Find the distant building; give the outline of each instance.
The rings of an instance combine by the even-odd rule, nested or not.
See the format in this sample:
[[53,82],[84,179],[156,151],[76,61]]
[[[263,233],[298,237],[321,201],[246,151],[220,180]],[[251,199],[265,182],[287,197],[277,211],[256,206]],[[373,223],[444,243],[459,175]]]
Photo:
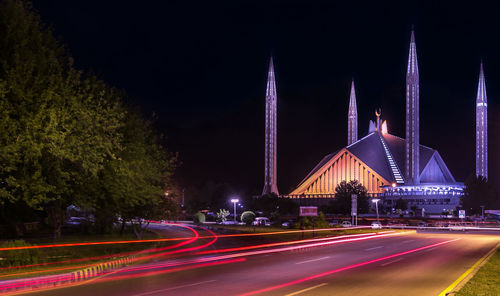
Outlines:
[[[387,122],[381,120],[381,111],[376,111],[376,121],[370,121],[369,134],[358,141],[357,136],[357,108],[354,90],[354,83],[352,83],[348,115],[348,146],[326,156],[320,161],[289,195],[283,195],[282,197],[294,198],[303,201],[320,202],[326,198],[335,198],[335,187],[342,181],[356,180],[366,187],[370,196],[382,198],[384,204],[390,207],[394,205],[397,199],[402,198],[408,202],[408,208],[415,207],[428,213],[440,213],[444,211],[455,210],[463,193],[464,184],[456,181],[441,157],[437,150],[419,144],[419,74],[415,38],[412,30],[410,43],[408,65],[406,76],[406,140],[388,133]],[[484,88],[484,76],[481,68],[480,80],[478,94],[478,112],[483,112],[477,123],[479,145],[486,143],[485,136],[481,138],[486,132],[486,94]],[[483,174],[486,165],[479,162],[478,173]],[[477,154],[486,155],[486,149],[480,146]]]

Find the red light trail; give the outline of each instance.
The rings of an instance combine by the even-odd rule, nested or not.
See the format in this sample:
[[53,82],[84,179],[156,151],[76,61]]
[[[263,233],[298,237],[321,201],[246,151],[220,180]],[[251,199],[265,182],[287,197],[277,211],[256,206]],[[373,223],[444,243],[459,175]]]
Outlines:
[[[0,251],[7,251],[29,249],[54,248],[63,247],[72,247],[81,246],[98,245],[121,244],[141,243],[162,242],[171,241],[188,240],[192,237],[180,237],[178,238],[150,239],[151,240],[135,240],[113,241],[90,242],[76,243],[59,244],[39,245],[30,246],[14,247],[0,248]],[[313,229],[307,230],[301,230],[279,231],[275,232],[255,233],[230,234],[226,235],[218,235],[219,238],[235,237],[252,236],[261,236],[282,234],[301,233],[315,232],[332,231],[339,231],[353,229],[364,229],[371,228],[368,226],[359,226],[361,227],[339,228]],[[200,236],[199,239],[212,238],[212,236]],[[168,225],[181,226],[183,224],[168,223]]]
[[296,284],[326,276],[343,271],[367,265],[373,263],[397,257],[416,252],[449,243],[459,240],[460,239],[454,239],[421,247],[414,249],[390,255],[367,261],[343,267],[335,269],[307,277],[281,284],[241,294],[238,296],[248,296],[262,293],[271,291]]

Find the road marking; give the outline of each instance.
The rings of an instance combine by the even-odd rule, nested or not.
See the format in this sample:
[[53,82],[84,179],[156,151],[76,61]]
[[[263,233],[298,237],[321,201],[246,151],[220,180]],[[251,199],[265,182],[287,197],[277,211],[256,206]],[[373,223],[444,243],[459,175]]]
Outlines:
[[498,248],[500,248],[500,243],[497,244],[497,245],[490,250],[487,254],[482,257],[470,268],[464,273],[455,281],[443,291],[437,296],[445,296],[447,295],[454,289],[472,272],[478,267],[483,264],[495,253]]
[[143,296],[155,294],[172,290],[178,289],[195,286],[199,285],[216,281],[217,280],[206,280],[208,281],[204,281],[196,283],[190,284],[174,287],[158,290],[136,294],[133,296]]
[[304,292],[306,292],[323,286],[327,285],[327,283],[324,283],[314,286],[301,290],[288,294],[284,295],[287,296],[292,296],[300,294]]
[[429,252],[434,250],[437,248],[431,248],[429,249],[422,252]]
[[385,263],[380,265],[381,266],[386,266],[393,263],[403,260],[403,258],[401,258],[388,262]]
[[413,240],[406,240],[401,243],[403,243],[412,242],[416,240],[411,239]]
[[318,261],[330,258],[330,256],[325,256],[327,257],[324,257],[313,259],[300,262],[294,263],[297,264],[302,264],[312,262]]
[[366,249],[365,250],[365,251],[369,251],[382,248],[385,246],[376,246],[378,247],[374,247]]

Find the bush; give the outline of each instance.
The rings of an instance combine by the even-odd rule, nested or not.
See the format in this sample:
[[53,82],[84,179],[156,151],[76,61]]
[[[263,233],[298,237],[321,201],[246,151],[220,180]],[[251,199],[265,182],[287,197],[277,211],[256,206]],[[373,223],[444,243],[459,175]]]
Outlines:
[[248,225],[251,225],[254,220],[255,220],[256,216],[252,211],[246,211],[241,214],[241,221]]
[[[38,264],[38,251],[35,249],[20,249],[22,250],[3,251],[1,254],[2,257],[0,261],[0,266],[10,267],[23,265]],[[23,240],[16,240],[14,241],[7,241],[0,245],[1,248],[7,248],[18,247],[31,246]]]
[[314,228],[318,229],[325,228],[330,228],[329,224],[328,223],[325,218],[325,215],[321,212],[320,211],[318,217],[302,217],[302,223],[300,220],[298,221],[294,224],[294,228],[298,228],[298,229],[302,228],[302,226],[306,229],[310,229]]
[[206,218],[204,214],[200,212],[199,212],[195,214],[193,218],[193,222],[197,224],[203,224],[205,222]]

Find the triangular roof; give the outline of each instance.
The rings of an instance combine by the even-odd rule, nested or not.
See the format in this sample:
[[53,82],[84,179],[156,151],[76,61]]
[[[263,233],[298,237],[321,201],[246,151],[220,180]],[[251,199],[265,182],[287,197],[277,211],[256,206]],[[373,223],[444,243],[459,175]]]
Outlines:
[[[374,131],[363,138],[344,148],[361,160],[383,178],[392,182],[397,181],[395,176],[398,172],[401,176],[405,176],[405,162],[406,140],[396,136],[388,134],[384,134]],[[456,182],[452,175],[437,151],[424,145],[420,145],[420,175],[426,174],[422,183],[454,183]],[[317,172],[342,150],[326,155],[309,173],[300,183],[299,186],[302,184]],[[389,156],[394,160],[396,167],[390,165]],[[386,153],[383,141],[386,145],[389,151]]]

